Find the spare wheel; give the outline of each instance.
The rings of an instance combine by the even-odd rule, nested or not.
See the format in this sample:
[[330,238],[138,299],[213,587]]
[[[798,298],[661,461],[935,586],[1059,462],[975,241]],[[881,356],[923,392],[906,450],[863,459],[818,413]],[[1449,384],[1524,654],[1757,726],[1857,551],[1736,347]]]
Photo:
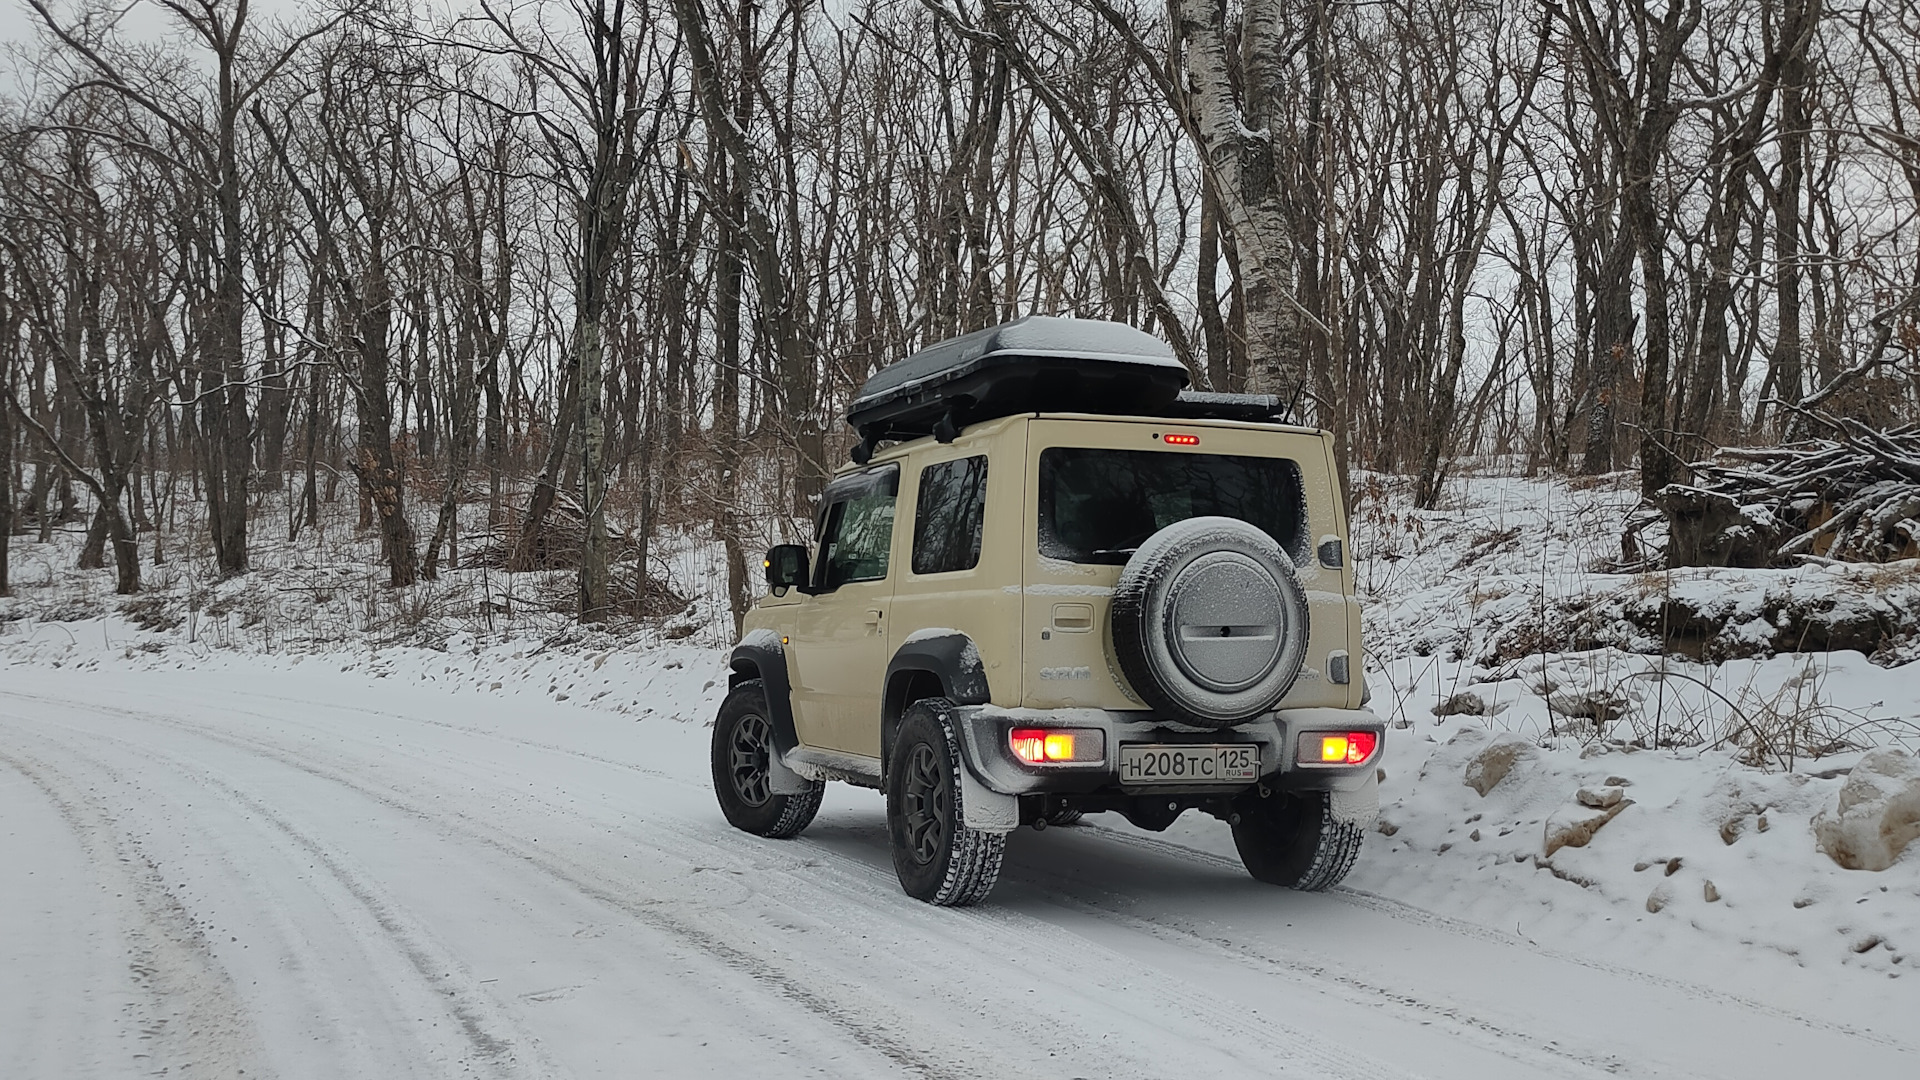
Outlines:
[[1270,535],[1245,521],[1223,517],[1198,517],[1167,525],[1144,542],[1125,565],[1114,594],[1111,622],[1114,648],[1122,672],[1147,704],[1181,721],[1209,727],[1225,727],[1252,719],[1273,708],[1294,684],[1305,657],[1310,626],[1305,596],[1290,558]]

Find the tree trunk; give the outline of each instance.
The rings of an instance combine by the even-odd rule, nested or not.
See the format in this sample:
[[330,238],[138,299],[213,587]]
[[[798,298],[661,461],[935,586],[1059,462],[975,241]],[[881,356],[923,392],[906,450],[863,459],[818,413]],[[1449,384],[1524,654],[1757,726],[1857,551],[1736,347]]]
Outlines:
[[1205,369],[1209,389],[1224,393],[1229,387],[1228,352],[1224,319],[1220,307],[1217,273],[1220,259],[1219,242],[1219,214],[1216,199],[1210,185],[1202,185],[1200,196],[1199,243],[1196,289],[1198,311],[1205,351]]
[[477,418],[479,390],[474,367],[477,332],[476,321],[481,317],[476,305],[479,289],[477,265],[461,266],[456,263],[456,276],[460,279],[468,301],[461,313],[453,351],[455,382],[453,397],[452,437],[446,479],[437,522],[422,563],[422,575],[429,580],[437,579],[440,551],[456,527],[459,496],[471,458]]
[[1193,129],[1207,178],[1228,221],[1237,250],[1248,363],[1247,390],[1292,398],[1308,383],[1304,312],[1293,293],[1296,270],[1293,242],[1276,151],[1281,73],[1287,48],[1280,0],[1248,0],[1238,36],[1244,69],[1236,79],[1230,61],[1226,6],[1209,0],[1171,0],[1176,24],[1170,42],[1173,68],[1184,69],[1189,85],[1185,105],[1193,111]]
[[[0,597],[10,596],[10,544],[15,520],[14,463],[14,434],[12,410],[16,388],[14,382],[15,363],[12,351],[0,351],[0,393],[6,396],[0,403]],[[17,326],[4,293],[4,278],[0,278],[0,341],[11,343],[17,340]]]
[[[1777,398],[1797,404],[1807,392],[1804,376],[1800,279],[1803,184],[1810,124],[1807,112],[1811,26],[1821,15],[1821,0],[1782,0],[1782,39],[1792,43],[1780,73],[1779,113],[1780,179],[1773,192],[1774,234],[1777,269],[1775,283],[1778,335],[1769,358]],[[1789,436],[1795,425],[1793,414],[1783,408],[1777,415],[1783,437]]]
[[1630,279],[1633,248],[1623,221],[1613,233],[1595,285],[1590,352],[1586,438],[1581,471],[1590,476],[1613,471],[1617,426],[1616,398],[1621,371],[1630,365],[1633,352],[1634,323]]
[[384,239],[376,229],[369,243],[370,263],[363,277],[355,323],[358,360],[358,452],[354,465],[367,500],[379,518],[384,560],[388,563],[390,587],[405,587],[414,585],[417,569],[414,532],[404,510],[405,480],[393,454],[390,333],[393,312],[391,287],[384,261]]
[[582,621],[602,622],[608,617],[609,541],[605,517],[606,480],[605,475],[605,433],[603,415],[603,378],[604,356],[599,312],[582,312],[576,330],[576,354],[581,377],[578,401],[581,436],[581,468],[585,534],[579,572],[579,615]]
[[224,50],[219,55],[218,74],[220,105],[217,134],[217,181],[215,195],[219,234],[216,257],[218,269],[213,301],[210,380],[216,384],[206,396],[204,434],[211,442],[207,456],[209,517],[218,568],[227,575],[248,571],[248,482],[252,460],[252,433],[248,409],[244,333],[247,307],[243,271],[243,192],[237,153],[237,128],[241,99],[233,52]]

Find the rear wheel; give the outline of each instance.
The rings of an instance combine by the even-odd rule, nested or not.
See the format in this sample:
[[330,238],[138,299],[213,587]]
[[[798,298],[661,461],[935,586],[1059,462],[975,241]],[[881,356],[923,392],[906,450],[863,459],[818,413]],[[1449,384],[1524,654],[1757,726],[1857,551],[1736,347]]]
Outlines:
[[1292,795],[1275,794],[1264,799],[1251,795],[1235,800],[1234,808],[1237,818],[1231,829],[1238,853],[1251,876],[1263,882],[1304,891],[1322,891],[1339,883],[1354,865],[1365,833],[1358,824],[1334,820],[1326,792],[1309,792]]
[[1004,851],[1005,835],[966,828],[957,737],[950,718],[951,702],[936,697],[913,704],[903,718],[889,758],[885,788],[890,848],[898,877],[908,895],[940,906],[967,906],[985,899],[998,879]]
[[807,791],[796,794],[775,794],[771,789],[771,772],[774,749],[771,722],[761,679],[743,681],[728,694],[715,721],[711,752],[712,774],[716,797],[727,820],[737,828],[764,837],[786,839],[801,833],[817,814],[823,795],[824,782],[811,782]]

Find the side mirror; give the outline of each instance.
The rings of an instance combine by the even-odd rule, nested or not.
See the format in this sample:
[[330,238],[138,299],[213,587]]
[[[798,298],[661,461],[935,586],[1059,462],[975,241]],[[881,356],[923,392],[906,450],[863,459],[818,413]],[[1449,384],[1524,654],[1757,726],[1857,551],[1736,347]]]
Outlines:
[[790,544],[775,545],[767,554],[764,563],[768,585],[776,597],[784,594],[788,588],[798,587],[805,591],[809,578],[810,563],[808,550],[804,545]]

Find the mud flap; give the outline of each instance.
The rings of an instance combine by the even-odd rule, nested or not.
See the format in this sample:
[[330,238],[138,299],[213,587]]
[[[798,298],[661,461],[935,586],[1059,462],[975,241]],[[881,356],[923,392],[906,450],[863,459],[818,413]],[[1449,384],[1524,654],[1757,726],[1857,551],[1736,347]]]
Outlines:
[[769,791],[775,795],[798,795],[807,794],[815,788],[815,782],[801,775],[786,764],[778,754],[769,755],[768,766]]
[[1370,776],[1364,784],[1351,790],[1334,790],[1329,793],[1329,814],[1336,822],[1370,828],[1378,817],[1379,807],[1378,778]]
[[963,822],[967,828],[988,833],[1010,833],[1019,826],[1019,803],[1017,797],[992,791],[973,776],[971,770],[964,766],[956,771],[960,774]]

